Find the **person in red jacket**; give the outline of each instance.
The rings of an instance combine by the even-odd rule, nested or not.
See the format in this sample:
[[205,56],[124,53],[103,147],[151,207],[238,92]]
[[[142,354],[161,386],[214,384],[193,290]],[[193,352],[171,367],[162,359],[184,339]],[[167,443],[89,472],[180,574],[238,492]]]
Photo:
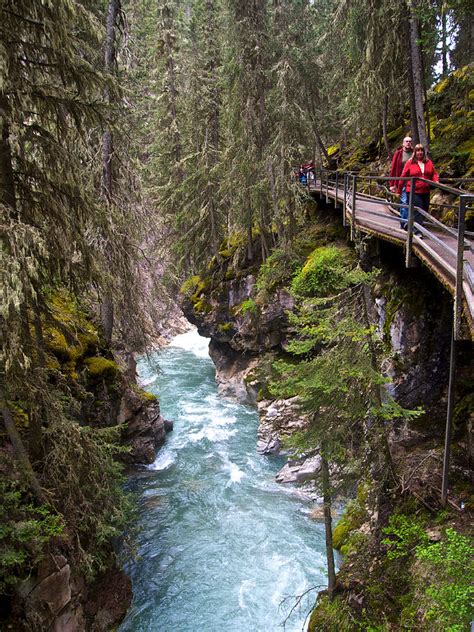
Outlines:
[[[425,147],[421,144],[416,144],[412,158],[407,161],[401,175],[403,177],[412,177],[423,178],[423,180],[416,179],[414,182],[414,197],[413,202],[415,207],[421,208],[424,212],[429,212],[430,194],[431,185],[424,180],[430,180],[434,182],[439,182],[439,177],[432,161],[427,158]],[[397,188],[400,194],[404,185],[408,196],[410,195],[411,185],[410,181],[404,181],[400,180]],[[423,225],[423,215],[415,210],[414,221],[420,225]],[[415,228],[415,233],[422,238],[422,233]]]
[[[394,153],[392,160],[389,176],[397,178],[401,176],[404,167],[406,163],[413,155],[413,148],[412,139],[410,136],[406,136],[403,140],[402,146],[397,149]],[[400,205],[400,216],[402,220],[400,223],[402,228],[406,228],[406,221],[408,214],[408,198],[404,184],[403,182],[399,201]],[[393,193],[397,193],[399,181],[394,179],[390,181],[390,191]]]

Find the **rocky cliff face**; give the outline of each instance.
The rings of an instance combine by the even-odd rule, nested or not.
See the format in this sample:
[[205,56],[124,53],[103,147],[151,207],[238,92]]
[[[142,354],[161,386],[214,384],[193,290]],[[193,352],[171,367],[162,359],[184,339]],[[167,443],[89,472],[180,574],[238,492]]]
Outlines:
[[[261,421],[258,433],[258,449],[263,453],[279,452],[283,438],[304,426],[305,422],[295,402],[268,398],[267,383],[272,371],[261,367],[283,352],[292,331],[288,315],[295,307],[295,299],[286,287],[277,288],[271,295],[262,297],[257,290],[258,267],[229,274],[229,263],[225,261],[215,266],[212,276],[195,284],[193,292],[184,297],[183,309],[188,319],[197,326],[200,334],[211,338],[210,353],[216,366],[217,380],[224,395],[258,406]],[[378,244],[371,256],[365,258],[364,265],[381,269],[379,280],[371,296],[371,320],[378,330],[385,357],[383,371],[390,380],[388,388],[396,400],[407,409],[422,406],[427,413],[417,423],[394,425],[392,439],[395,445],[407,445],[441,434],[445,416],[452,305],[450,295],[423,267],[405,271],[401,251],[390,245]]]

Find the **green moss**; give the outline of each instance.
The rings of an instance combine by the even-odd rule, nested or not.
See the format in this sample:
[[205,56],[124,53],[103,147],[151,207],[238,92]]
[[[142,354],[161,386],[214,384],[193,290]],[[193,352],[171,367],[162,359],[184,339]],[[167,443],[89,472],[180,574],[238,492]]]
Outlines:
[[[342,550],[344,546],[348,544],[351,534],[363,524],[367,517],[366,504],[368,489],[367,484],[361,483],[359,486],[356,498],[347,504],[342,515],[333,532],[333,546],[336,550],[340,550],[344,555],[349,552],[350,547],[346,547],[345,551]],[[356,534],[354,534],[355,538],[351,544],[352,547],[355,547],[357,538]]]
[[148,391],[142,390],[141,391],[141,396],[146,400],[150,402],[156,402],[158,401],[158,397],[154,394]]
[[[99,336],[97,330],[92,324],[87,316],[66,291],[58,291],[48,296],[48,306],[51,310],[54,321],[43,322],[43,333],[46,349],[62,361],[76,363],[78,359],[89,353],[94,353],[99,345]],[[73,342],[67,340],[62,328],[55,324],[56,322],[61,324],[66,331],[70,333]],[[51,368],[59,368],[53,358],[49,363]],[[74,369],[71,365],[70,370]]]
[[51,326],[49,327],[44,327],[43,332],[44,340],[46,348],[61,359],[65,360],[69,359],[69,346],[63,333],[56,328]]
[[193,303],[193,308],[196,313],[198,313],[205,314],[210,313],[212,309],[210,304],[209,303],[205,298],[202,298]]
[[227,259],[233,256],[238,249],[246,245],[246,234],[242,231],[237,231],[232,233],[226,238],[224,239],[219,248],[219,254],[223,259]]
[[232,328],[232,323],[230,322],[225,322],[227,323],[219,324],[217,328],[221,333],[225,333],[231,330]]
[[86,365],[90,375],[95,378],[111,378],[116,376],[119,371],[119,368],[116,362],[108,359],[101,356],[94,356],[96,357],[85,358],[85,365]]
[[259,308],[256,302],[253,298],[248,298],[248,299],[244,301],[239,305],[238,310],[241,314],[245,314],[244,315],[248,313],[256,315],[258,313],[259,309]]
[[187,298],[191,300],[191,302],[196,302],[201,293],[203,293],[207,288],[209,284],[208,279],[202,279],[199,275],[195,275],[184,281],[180,289],[180,293]]
[[29,419],[27,411],[21,407],[18,403],[14,402],[9,402],[8,406],[11,412],[16,426],[19,427],[28,427],[29,423]]
[[355,626],[351,610],[340,596],[336,596],[331,602],[325,594],[319,596],[315,609],[311,613],[308,625],[308,632],[353,632],[359,628]]

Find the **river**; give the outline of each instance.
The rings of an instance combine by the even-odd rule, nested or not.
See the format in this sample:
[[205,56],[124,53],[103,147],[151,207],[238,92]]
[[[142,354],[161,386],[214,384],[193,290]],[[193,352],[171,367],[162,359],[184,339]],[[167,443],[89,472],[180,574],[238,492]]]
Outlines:
[[[174,421],[174,428],[153,464],[133,477],[129,485],[137,495],[138,509],[135,557],[124,565],[132,580],[134,600],[119,632],[271,632],[278,630],[295,601],[291,598],[326,582],[323,525],[310,519],[311,503],[297,489],[276,484],[273,477],[284,462],[281,457],[264,457],[256,452],[257,413],[254,409],[222,398],[217,393],[214,366],[207,353],[207,340],[193,331],[173,338],[170,345],[149,361],[143,360],[138,364],[141,381],[145,388],[159,396],[163,416]],[[284,628],[288,632],[302,631],[307,613],[316,597],[314,590],[291,615]]]

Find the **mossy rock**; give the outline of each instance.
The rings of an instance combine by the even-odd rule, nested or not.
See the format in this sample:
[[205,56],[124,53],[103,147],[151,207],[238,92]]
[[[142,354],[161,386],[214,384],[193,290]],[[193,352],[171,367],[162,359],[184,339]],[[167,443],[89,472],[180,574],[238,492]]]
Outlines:
[[224,333],[228,332],[232,329],[232,325],[233,326],[231,322],[227,322],[218,325],[217,328],[219,332]]
[[67,360],[70,358],[69,351],[69,346],[63,333],[54,327],[45,327],[43,330],[44,341],[46,348],[59,358],[63,360]]
[[9,402],[8,406],[11,412],[16,426],[22,428],[27,428],[29,425],[29,417],[27,411],[21,407],[18,403]]
[[141,397],[147,401],[150,402],[154,403],[158,401],[158,397],[154,394],[148,391],[140,389],[140,393]]
[[196,313],[207,314],[211,312],[212,311],[212,307],[210,303],[204,298],[199,299],[193,303],[193,308]]
[[96,356],[92,357],[86,358],[84,362],[91,376],[95,379],[102,378],[106,379],[115,377],[119,372],[119,368],[116,362],[101,356]]

